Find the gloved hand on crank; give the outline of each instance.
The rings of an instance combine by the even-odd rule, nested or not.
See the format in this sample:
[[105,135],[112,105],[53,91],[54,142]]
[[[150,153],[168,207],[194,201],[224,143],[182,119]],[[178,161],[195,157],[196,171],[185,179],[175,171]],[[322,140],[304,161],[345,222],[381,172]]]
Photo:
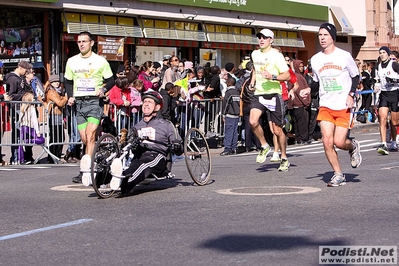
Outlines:
[[184,150],[183,149],[182,141],[176,140],[174,141],[173,141],[172,145],[172,149],[173,153],[174,153],[179,156],[179,155],[183,154]]
[[131,145],[131,149],[136,150],[137,148],[140,144],[140,140],[141,140],[140,136],[141,131],[133,127],[128,137],[128,141]]

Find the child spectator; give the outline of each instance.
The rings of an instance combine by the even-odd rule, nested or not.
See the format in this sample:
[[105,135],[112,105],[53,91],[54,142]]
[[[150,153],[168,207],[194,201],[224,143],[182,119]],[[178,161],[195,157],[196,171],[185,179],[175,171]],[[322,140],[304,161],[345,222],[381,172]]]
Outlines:
[[[174,85],[174,84],[170,82],[166,83],[166,84],[164,89],[160,89],[160,93],[163,98],[163,105],[161,110],[160,111],[162,118],[166,119],[172,122],[173,124],[172,115],[172,99],[171,92],[173,95]],[[176,103],[175,106],[176,108]]]
[[[20,126],[20,138],[21,144],[25,143],[26,144],[35,144],[40,145],[44,143],[44,138],[40,133],[38,121],[36,113],[36,107],[34,103],[33,105],[34,99],[34,94],[30,92],[26,92],[22,98],[22,104],[20,110],[20,116],[19,120]],[[19,146],[18,151],[18,159],[20,164],[26,164],[31,163],[25,161],[24,151],[23,146]],[[26,103],[31,102],[33,103]]]
[[225,124],[224,150],[220,155],[223,156],[235,154],[237,149],[238,133],[238,126],[240,111],[240,92],[235,88],[236,80],[234,77],[229,77],[227,80],[227,87],[225,95],[222,102],[222,108],[223,120]]
[[[65,94],[64,88],[60,84],[60,80],[58,75],[51,75],[45,89],[45,98],[44,100],[48,114],[49,120],[49,131],[50,135],[49,144],[58,143],[64,142],[64,129],[63,125],[64,113],[64,108],[68,100],[68,98]],[[62,154],[63,144],[57,144],[55,145],[50,145],[49,149],[51,153],[58,158],[61,158]],[[49,154],[47,159],[48,163],[54,163],[54,161],[50,154]]]
[[139,112],[141,109],[141,96],[144,85],[143,81],[139,79],[135,79],[132,83],[132,85],[130,88],[130,96],[131,108],[131,127],[138,123],[140,121],[140,117]]
[[127,128],[127,124],[130,113],[130,91],[128,85],[128,80],[125,76],[120,78],[117,78],[115,82],[115,86],[111,89],[109,93],[110,103],[116,105],[116,113],[111,106],[111,115],[114,115],[114,120],[117,119],[118,123],[117,129],[119,133],[122,128]]

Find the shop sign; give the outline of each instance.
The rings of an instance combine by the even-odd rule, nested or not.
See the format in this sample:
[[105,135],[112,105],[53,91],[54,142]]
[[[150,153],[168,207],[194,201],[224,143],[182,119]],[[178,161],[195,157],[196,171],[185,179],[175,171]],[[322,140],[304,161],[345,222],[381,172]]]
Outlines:
[[148,39],[140,38],[140,40],[139,44],[142,45],[148,45],[149,44],[149,40]]
[[7,66],[7,64],[15,64],[21,61],[27,61],[31,63],[36,67],[42,66],[42,48],[43,50],[41,39],[41,28],[35,27],[29,28],[6,28],[0,29],[0,61]]
[[121,61],[123,60],[124,50],[124,37],[120,38],[104,37],[98,36],[98,54],[102,56],[108,60],[109,61]]
[[74,37],[76,36],[72,34],[63,34],[63,41],[75,41],[78,39]]

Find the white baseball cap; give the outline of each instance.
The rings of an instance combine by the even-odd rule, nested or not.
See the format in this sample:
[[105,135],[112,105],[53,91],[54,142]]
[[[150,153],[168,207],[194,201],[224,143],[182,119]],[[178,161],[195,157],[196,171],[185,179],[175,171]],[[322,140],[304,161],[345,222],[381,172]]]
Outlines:
[[265,36],[266,37],[272,37],[270,38],[274,39],[274,35],[273,31],[272,31],[269,29],[263,29],[258,33],[256,35],[258,38],[261,34]]

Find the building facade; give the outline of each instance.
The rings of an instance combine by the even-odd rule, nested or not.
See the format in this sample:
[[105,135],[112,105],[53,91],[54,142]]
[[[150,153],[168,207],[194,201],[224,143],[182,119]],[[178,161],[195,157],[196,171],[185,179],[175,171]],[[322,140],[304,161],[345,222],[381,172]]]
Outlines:
[[[5,54],[0,53],[0,59],[8,69],[13,69],[21,59],[31,62],[44,79],[51,73],[63,73],[66,61],[71,56],[79,52],[76,43],[77,34],[82,31],[89,31],[96,37],[95,51],[108,59],[114,71],[121,62],[127,61],[138,65],[146,61],[161,61],[165,55],[176,55],[199,64],[209,63],[223,66],[228,62],[238,63],[242,57],[257,48],[256,33],[266,27],[275,32],[275,45],[280,47],[284,54],[306,61],[319,50],[317,35],[319,26],[327,21],[336,25],[338,31],[337,46],[352,52],[353,56],[367,59],[376,58],[379,44],[388,43],[390,39],[376,38],[386,33],[380,28],[377,36],[368,25],[371,11],[386,1],[362,0],[348,1],[336,0],[331,7],[331,1],[315,0],[294,1],[278,0],[146,0],[122,1],[88,0],[84,2],[76,0],[67,1],[59,0],[40,0],[28,1],[18,0],[14,2],[0,3],[0,15],[4,18],[0,28],[0,40],[4,46]],[[395,14],[385,9],[387,16]],[[373,22],[377,19],[374,11]],[[375,41],[369,41],[372,36]]]

